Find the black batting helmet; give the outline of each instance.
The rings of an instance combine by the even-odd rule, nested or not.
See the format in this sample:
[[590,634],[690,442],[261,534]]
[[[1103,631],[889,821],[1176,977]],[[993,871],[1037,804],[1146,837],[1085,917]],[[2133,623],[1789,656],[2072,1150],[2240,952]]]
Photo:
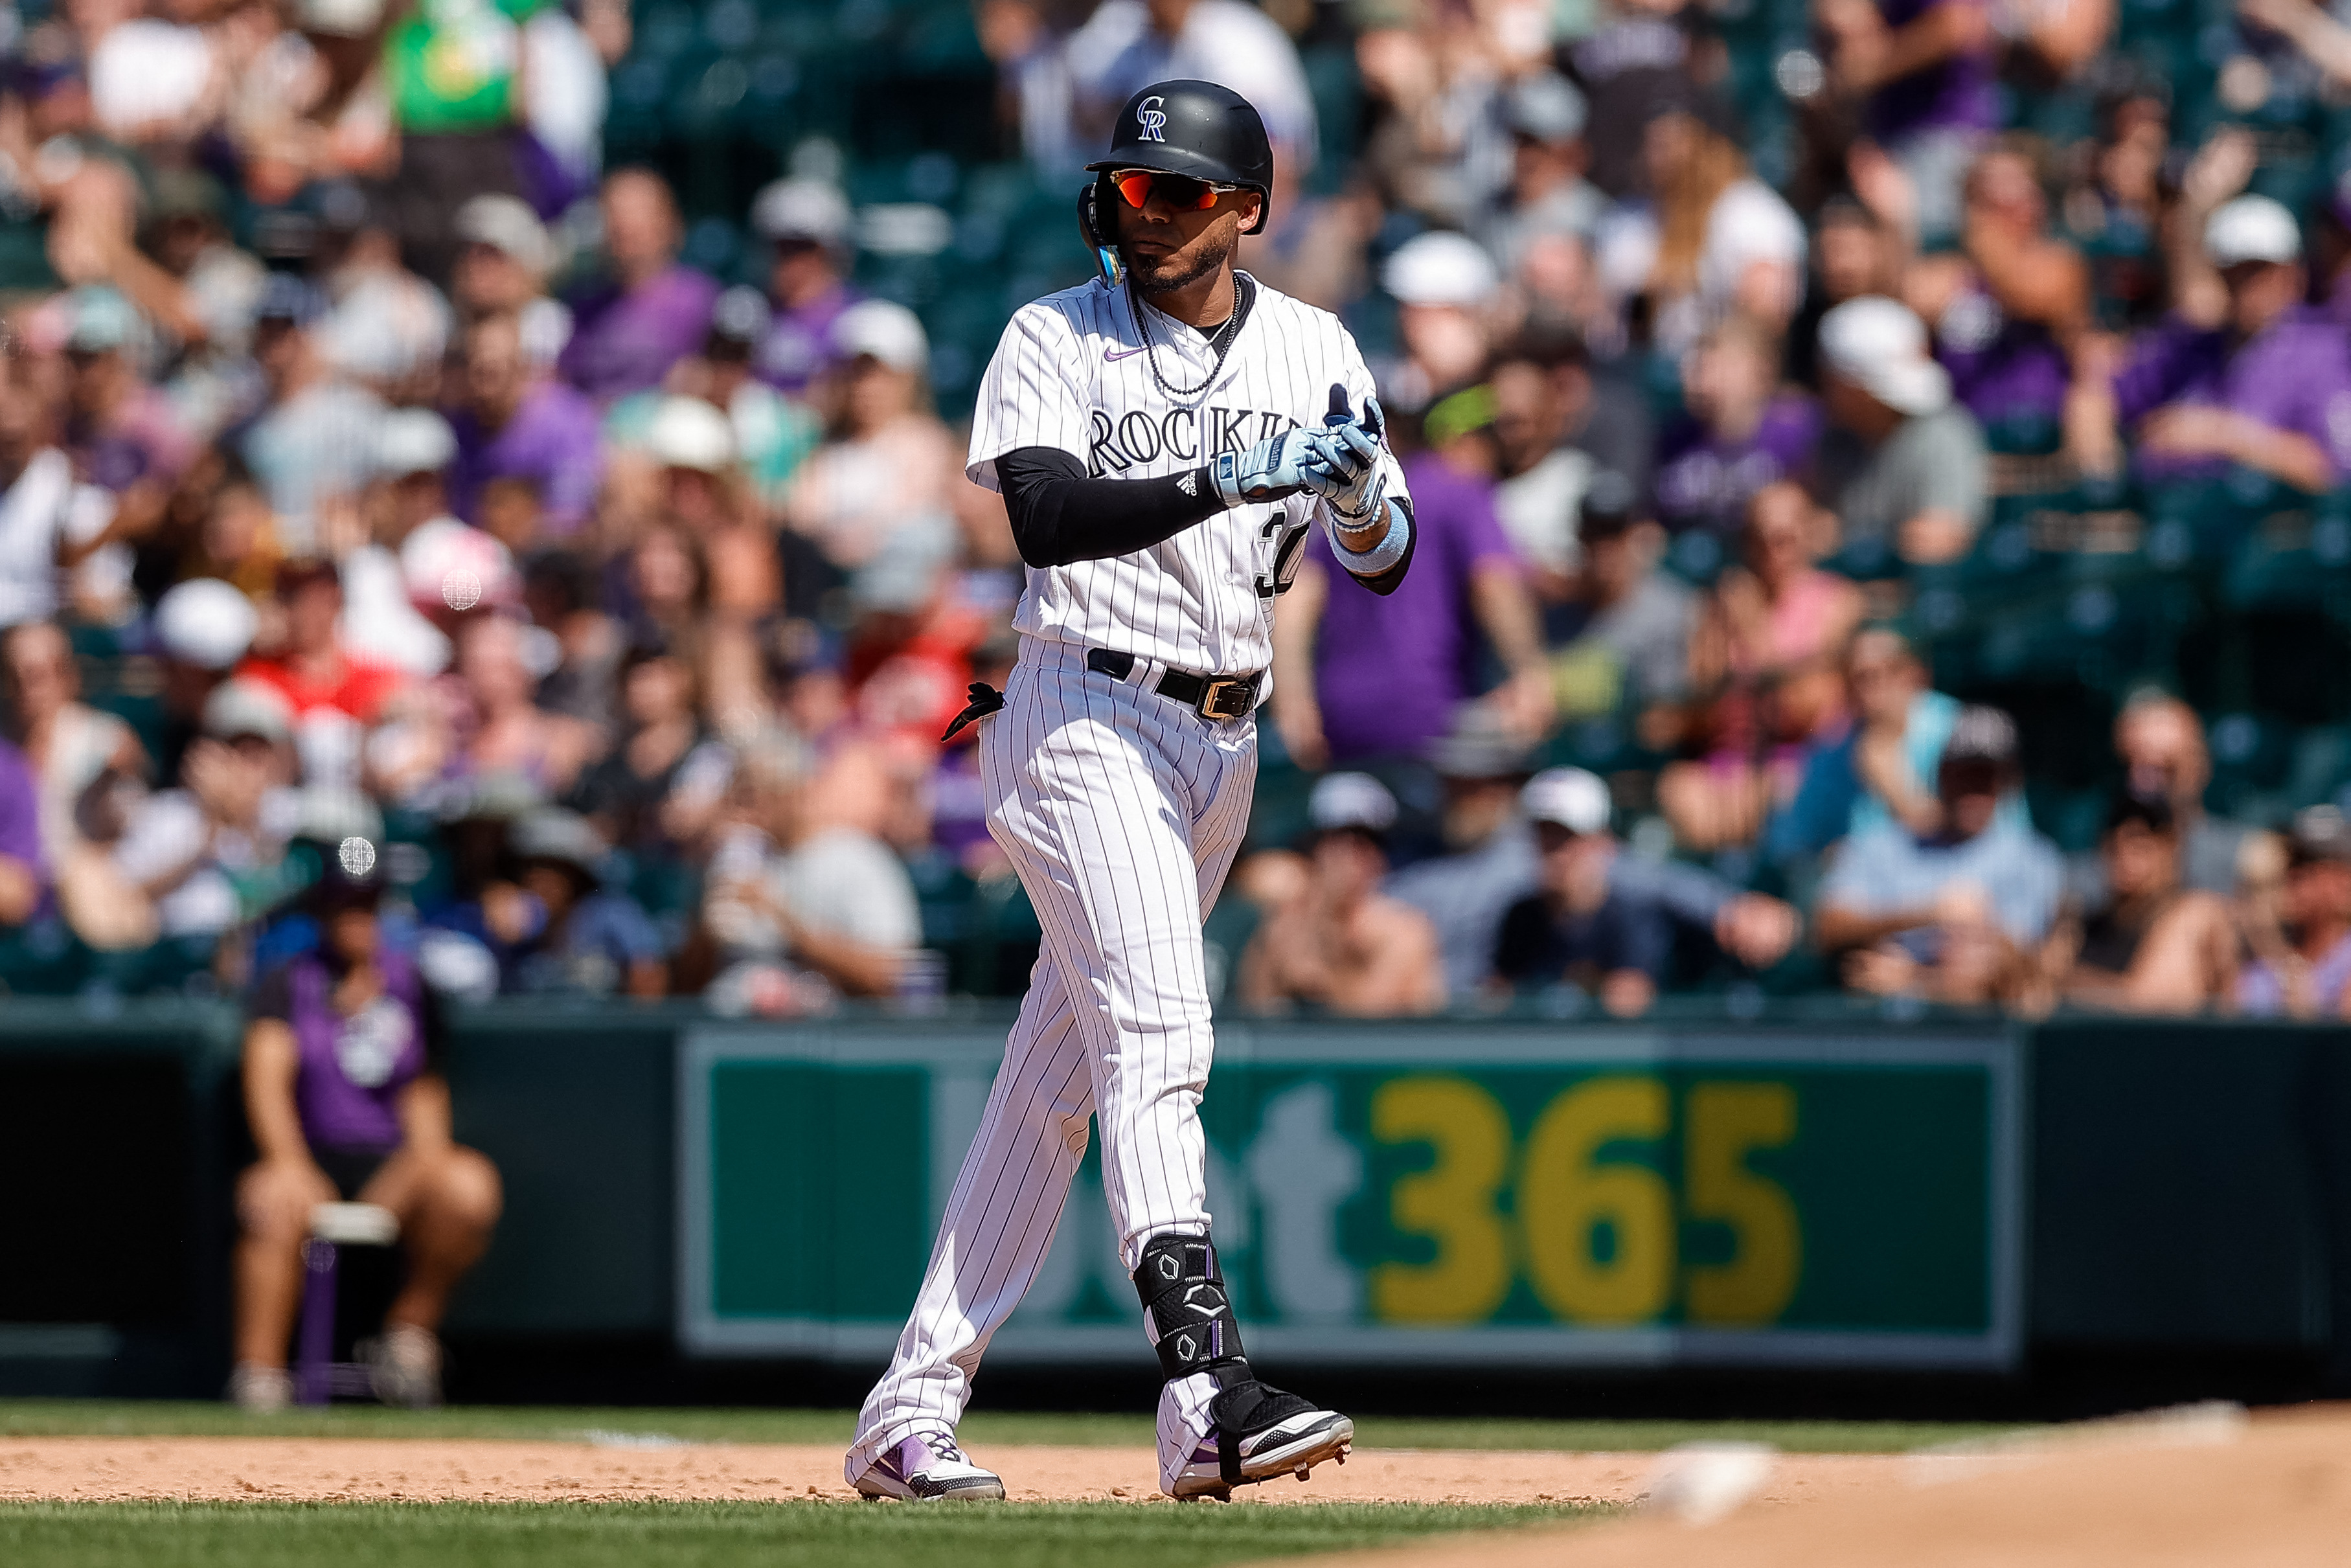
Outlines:
[[1176,79],[1149,85],[1130,99],[1117,118],[1109,156],[1086,165],[1089,172],[1148,169],[1254,191],[1261,199],[1259,214],[1247,234],[1264,228],[1273,179],[1271,144],[1259,114],[1246,99],[1225,87],[1201,80]]

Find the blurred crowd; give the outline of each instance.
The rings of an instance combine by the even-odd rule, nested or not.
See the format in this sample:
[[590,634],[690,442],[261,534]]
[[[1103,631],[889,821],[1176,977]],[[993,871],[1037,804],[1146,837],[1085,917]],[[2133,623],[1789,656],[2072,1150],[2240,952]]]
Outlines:
[[[1021,179],[1070,197],[1116,105],[1149,80],[1198,75],[1250,96],[1277,141],[1272,218],[1242,265],[1350,322],[1377,372],[1425,536],[1405,588],[1374,600],[1311,553],[1279,609],[1258,821],[1209,931],[1217,989],[1238,1006],[1384,1016],[1523,1005],[1634,1016],[1675,991],[1750,1000],[1832,988],[1957,1005],[2335,1017],[2351,998],[2351,747],[2304,744],[2351,716],[2333,686],[2294,712],[2265,788],[2216,794],[2216,768],[2265,745],[2246,670],[2342,659],[2351,418],[2351,31],[2306,0],[2251,0],[2207,17],[2187,77],[2109,0],[1576,0],[979,1],[970,17]],[[380,888],[386,937],[443,992],[682,996],[765,1016],[1021,990],[1037,932],[984,820],[970,750],[939,741],[971,680],[1002,681],[1022,570],[998,497],[967,480],[956,405],[1003,317],[958,326],[873,261],[905,250],[814,142],[726,220],[747,237],[724,265],[693,266],[673,169],[605,159],[606,74],[639,47],[618,0],[84,0],[5,15],[0,99],[0,980],[15,989],[234,989],[319,940],[306,890],[333,872]],[[2305,643],[2264,643],[2247,563],[2281,563]],[[1088,265],[1068,214],[1061,284]]]

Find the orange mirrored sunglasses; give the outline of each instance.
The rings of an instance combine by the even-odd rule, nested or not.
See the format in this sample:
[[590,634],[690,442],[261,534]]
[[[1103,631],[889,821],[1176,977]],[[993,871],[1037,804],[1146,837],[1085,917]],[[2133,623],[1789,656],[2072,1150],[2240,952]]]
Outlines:
[[1217,196],[1241,188],[1236,185],[1215,183],[1164,172],[1138,169],[1114,171],[1111,181],[1127,205],[1139,210],[1144,207],[1155,192],[1176,211],[1207,211],[1215,205]]

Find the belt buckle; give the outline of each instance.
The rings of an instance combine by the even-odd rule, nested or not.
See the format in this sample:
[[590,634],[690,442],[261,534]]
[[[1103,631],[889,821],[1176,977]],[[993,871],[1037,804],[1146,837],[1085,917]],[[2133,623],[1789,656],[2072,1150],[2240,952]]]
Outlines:
[[1250,681],[1244,677],[1212,677],[1207,680],[1196,707],[1201,714],[1211,718],[1239,718],[1249,712]]

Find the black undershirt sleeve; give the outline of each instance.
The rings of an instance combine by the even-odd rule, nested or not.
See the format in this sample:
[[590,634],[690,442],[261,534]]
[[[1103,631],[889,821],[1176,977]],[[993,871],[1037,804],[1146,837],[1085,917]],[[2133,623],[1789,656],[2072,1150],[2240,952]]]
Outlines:
[[1002,455],[994,463],[1019,552],[1029,567],[1044,568],[1130,554],[1162,542],[1224,509],[1208,471],[1205,466],[1176,475],[1133,479],[1088,476],[1083,463],[1064,450],[1029,446]]

